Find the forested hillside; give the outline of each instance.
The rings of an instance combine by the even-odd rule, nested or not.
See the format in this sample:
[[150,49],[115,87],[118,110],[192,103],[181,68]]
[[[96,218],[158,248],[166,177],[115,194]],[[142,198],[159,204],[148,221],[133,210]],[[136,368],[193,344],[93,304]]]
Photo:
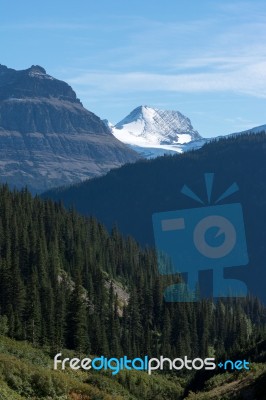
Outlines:
[[26,340],[36,345],[48,345],[53,353],[65,347],[82,352],[115,356],[126,355],[135,357],[147,354],[153,356],[162,354],[166,356],[207,356],[210,352],[221,355],[225,352],[237,351],[253,344],[265,334],[265,310],[258,300],[254,299],[220,301],[215,303],[205,300],[199,303],[167,304],[163,302],[162,291],[170,283],[158,276],[155,253],[147,248],[141,249],[132,238],[123,238],[115,228],[110,234],[95,219],[82,217],[72,210],[67,211],[60,205],[33,197],[25,190],[21,192],[10,192],[6,185],[0,189],[0,248],[1,252],[0,275],[1,330],[12,338]]
[[[154,160],[141,161],[133,165],[127,165],[112,171],[103,177],[66,188],[62,188],[47,193],[43,196],[57,200],[61,199],[67,207],[72,206],[81,213],[85,215],[93,215],[110,230],[115,223],[122,233],[131,235],[142,244],[154,245],[154,237],[152,219],[154,213],[198,208],[198,212],[209,206],[240,203],[242,207],[249,261],[246,268],[238,267],[228,268],[226,273],[230,274],[230,278],[236,278],[244,281],[252,295],[257,296],[266,304],[266,293],[265,289],[266,273],[265,263],[266,257],[265,251],[266,233],[265,227],[266,213],[266,135],[264,131],[260,133],[233,137],[213,141],[196,151],[191,151],[181,155],[160,157]],[[214,178],[212,191],[209,201],[207,194],[204,177],[205,173],[214,173]],[[185,184],[201,199],[202,204],[184,195],[181,190]],[[219,201],[220,196],[232,185],[236,183],[239,190]]]
[[266,237],[261,222],[266,216],[266,188],[265,184],[266,174],[266,132],[248,134],[217,139],[205,145],[200,150],[194,150],[181,154],[164,156],[151,160],[144,160],[112,170],[104,176],[99,178],[88,180],[78,184],[54,189],[44,193],[43,197],[63,201],[65,206],[74,206],[76,210],[85,215],[94,215],[110,229],[116,223],[123,234],[129,234],[143,244],[154,244],[152,225],[152,214],[155,212],[175,210],[203,206],[181,194],[181,188],[186,184],[201,198],[206,206],[208,202],[204,179],[204,174],[210,172],[215,173],[211,204],[215,204],[220,195],[235,181],[238,185],[240,190],[234,196],[225,199],[219,204],[235,202],[241,202],[249,219],[248,223],[254,227],[254,240],[265,242]]

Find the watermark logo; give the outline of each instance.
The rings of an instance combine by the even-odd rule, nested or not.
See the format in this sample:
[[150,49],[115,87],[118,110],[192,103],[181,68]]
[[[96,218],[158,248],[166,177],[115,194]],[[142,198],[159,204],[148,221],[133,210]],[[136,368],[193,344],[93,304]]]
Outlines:
[[234,361],[230,360],[226,360],[225,362],[219,362],[217,365],[219,368],[227,371],[244,370],[250,370],[250,362],[244,359],[245,360],[238,360]]
[[167,287],[164,293],[165,300],[169,302],[194,302],[200,299],[201,289],[199,283],[199,271],[213,270],[213,297],[242,297],[247,295],[247,288],[245,283],[237,279],[224,279],[224,268],[239,266],[245,266],[249,261],[247,249],[242,207],[240,203],[218,204],[223,200],[239,190],[235,182],[217,199],[212,200],[212,193],[214,173],[205,173],[205,180],[208,203],[206,204],[185,184],[180,192],[201,204],[201,207],[158,213],[153,214],[153,226],[157,253],[159,273],[163,275],[182,274],[187,273],[187,282],[175,284]]
[[108,370],[112,371],[112,375],[117,375],[122,370],[132,370],[147,371],[150,376],[154,371],[163,370],[179,371],[184,369],[189,370],[213,370],[217,368],[230,371],[247,369],[245,370],[249,370],[249,362],[245,360],[236,360],[238,361],[227,360],[224,362],[215,363],[215,358],[200,358],[190,359],[186,356],[182,358],[177,358],[171,359],[161,355],[159,358],[149,358],[147,355],[142,358],[138,357],[130,359],[126,356],[119,358],[107,358],[102,356],[91,359],[92,358],[86,358],[80,359],[76,357],[74,358],[62,358],[62,353],[57,353],[54,358],[54,370],[64,370],[68,368],[75,370],[94,370],[98,371],[102,370],[106,371]]

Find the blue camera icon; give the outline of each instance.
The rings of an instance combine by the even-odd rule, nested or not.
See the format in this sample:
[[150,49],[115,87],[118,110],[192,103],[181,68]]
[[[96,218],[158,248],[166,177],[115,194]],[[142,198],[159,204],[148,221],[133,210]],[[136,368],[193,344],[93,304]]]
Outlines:
[[[175,211],[163,212],[153,214],[153,226],[157,255],[159,272],[163,275],[169,275],[179,273],[187,273],[187,284],[178,284],[168,288],[165,294],[166,301],[195,301],[199,298],[197,292],[199,271],[213,270],[213,297],[242,296],[247,294],[246,285],[241,281],[234,279],[224,279],[223,272],[225,267],[245,266],[249,261],[247,249],[243,216],[241,203],[230,204],[207,206]],[[206,181],[211,174],[206,174]]]

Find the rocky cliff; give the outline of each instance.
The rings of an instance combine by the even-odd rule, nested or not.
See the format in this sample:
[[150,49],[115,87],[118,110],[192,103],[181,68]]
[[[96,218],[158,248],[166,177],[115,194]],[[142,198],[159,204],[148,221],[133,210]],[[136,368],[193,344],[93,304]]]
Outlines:
[[110,169],[138,159],[137,154],[115,138],[99,117],[85,109],[73,90],[68,84],[52,77],[41,66],[33,66],[27,70],[18,71],[0,65],[0,181],[19,188],[26,185],[32,192],[40,192],[52,187],[76,182],[106,173]]

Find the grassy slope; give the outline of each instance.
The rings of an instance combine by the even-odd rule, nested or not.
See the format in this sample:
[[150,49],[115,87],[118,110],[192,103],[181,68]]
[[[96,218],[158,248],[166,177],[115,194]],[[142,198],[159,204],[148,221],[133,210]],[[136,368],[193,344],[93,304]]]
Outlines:
[[[180,382],[181,380],[175,377],[170,379],[166,376],[161,376],[155,375],[150,376],[145,372],[121,372],[115,377],[108,373],[73,371],[69,370],[65,372],[53,370],[53,362],[46,352],[35,348],[27,343],[15,341],[5,337],[0,337],[0,400],[7,400],[35,399],[86,400],[118,400],[127,399],[131,400],[142,399],[167,400],[172,399],[181,399],[183,391]],[[75,356],[69,352],[63,355],[73,357]]]
[[[77,400],[138,400],[178,400],[184,399],[184,392],[185,380],[175,375],[168,376],[154,374],[150,376],[145,372],[132,371],[128,372],[121,372],[115,377],[108,373],[72,371],[56,371],[52,370],[53,363],[47,352],[36,348],[25,342],[19,342],[0,336],[0,400],[42,399]],[[252,370],[239,373],[227,373],[214,376],[206,382],[204,391],[199,393],[190,392],[185,400],[241,400],[253,400],[266,399],[266,364],[253,363]],[[63,355],[73,357],[75,356],[69,352]]]
[[217,375],[206,382],[204,392],[196,393],[191,392],[186,398],[186,400],[252,400],[262,400],[266,399],[266,364],[252,364],[252,370],[240,373],[228,373]]

